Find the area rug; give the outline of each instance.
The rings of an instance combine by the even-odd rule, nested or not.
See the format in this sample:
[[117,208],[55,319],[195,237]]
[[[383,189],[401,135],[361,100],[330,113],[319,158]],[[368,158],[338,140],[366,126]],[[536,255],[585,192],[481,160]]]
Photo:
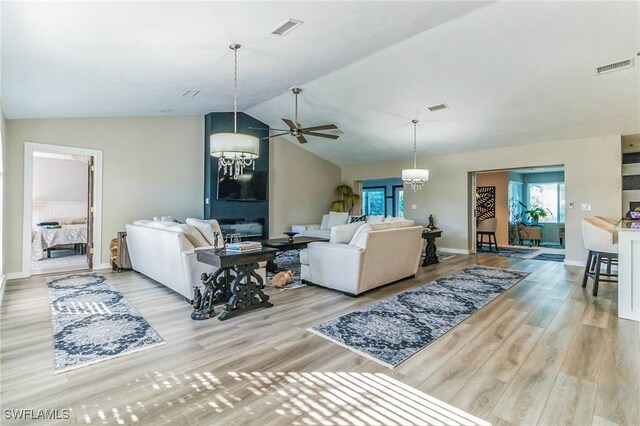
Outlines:
[[518,248],[506,247],[499,247],[497,253],[494,248],[490,251],[486,245],[477,249],[477,254],[485,254],[496,255],[505,257],[522,258],[527,258],[529,257],[538,251],[538,249],[522,249]]
[[393,369],[486,305],[527,276],[528,272],[478,266],[474,266],[457,273],[428,283],[362,309],[314,326],[310,330],[320,336]]
[[102,275],[92,273],[88,274],[77,274],[53,278],[47,281],[51,308],[54,338],[54,350],[55,374],[103,361],[153,347],[164,343],[162,338],[111,283]]
[[565,254],[547,253],[541,253],[536,256],[530,259],[535,260],[551,261],[558,262],[564,262],[565,258]]
[[292,270],[293,275],[292,281],[285,287],[277,289],[283,291],[307,286],[301,281],[300,270],[301,270],[300,257],[300,250],[290,250],[278,254],[275,261],[278,267],[278,271],[276,272],[267,272],[266,276],[267,278],[266,288],[276,288],[271,284],[273,276],[278,272]]

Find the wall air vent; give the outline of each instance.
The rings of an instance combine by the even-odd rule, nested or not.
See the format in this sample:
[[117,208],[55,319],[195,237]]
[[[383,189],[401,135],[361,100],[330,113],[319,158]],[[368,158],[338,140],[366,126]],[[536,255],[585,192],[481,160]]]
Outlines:
[[633,58],[629,58],[624,60],[609,64],[597,67],[596,70],[596,74],[598,75],[627,68],[633,67],[634,63]]
[[286,35],[287,34],[292,31],[303,23],[302,21],[296,20],[290,18],[280,25],[270,33],[272,34],[282,36]]
[[432,112],[434,112],[440,110],[449,108],[447,104],[445,103],[441,103],[443,104],[440,104],[428,107],[428,109]]

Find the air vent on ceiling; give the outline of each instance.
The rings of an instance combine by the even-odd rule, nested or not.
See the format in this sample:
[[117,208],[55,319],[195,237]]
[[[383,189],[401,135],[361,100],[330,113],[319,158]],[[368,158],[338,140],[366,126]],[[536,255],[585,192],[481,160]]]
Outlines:
[[182,95],[182,97],[195,97],[199,92],[200,91],[196,91],[191,90],[184,92]]
[[296,20],[290,18],[275,29],[270,33],[273,34],[283,36],[287,34],[292,31],[303,23],[302,21]]
[[443,104],[440,104],[428,107],[428,109],[432,112],[434,112],[440,110],[449,108],[447,104],[445,103],[441,103]]
[[627,59],[613,63],[597,67],[596,70],[596,74],[598,75],[618,70],[632,67],[634,64],[633,58],[629,58]]

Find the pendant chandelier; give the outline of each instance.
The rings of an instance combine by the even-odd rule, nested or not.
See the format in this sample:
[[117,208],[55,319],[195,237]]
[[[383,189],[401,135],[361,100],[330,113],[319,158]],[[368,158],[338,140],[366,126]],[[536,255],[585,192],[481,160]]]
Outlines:
[[234,52],[234,128],[233,133],[212,133],[210,136],[210,154],[214,157],[219,157],[219,171],[223,171],[224,174],[236,179],[243,174],[246,167],[255,167],[255,160],[259,155],[259,139],[254,136],[237,132],[237,91],[238,85],[237,68],[237,52],[241,45],[239,44],[232,44],[228,47]]
[[404,184],[409,185],[412,191],[417,191],[422,189],[424,183],[429,180],[429,170],[417,168],[417,126],[418,120],[413,119],[412,122],[414,126],[414,140],[413,149],[414,153],[413,164],[413,169],[406,169],[402,170],[402,179]]

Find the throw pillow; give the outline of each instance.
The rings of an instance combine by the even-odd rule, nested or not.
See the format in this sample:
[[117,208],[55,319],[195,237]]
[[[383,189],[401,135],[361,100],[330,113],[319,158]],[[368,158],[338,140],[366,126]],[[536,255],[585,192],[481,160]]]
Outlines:
[[368,235],[371,230],[372,225],[366,224],[358,228],[349,244],[350,245],[356,246],[360,248],[365,248]]
[[348,224],[335,226],[331,228],[330,235],[330,243],[342,244],[346,244],[350,242],[356,232],[360,227],[366,225],[362,222],[357,222]]
[[366,222],[370,224],[375,223],[380,223],[384,221],[384,216],[382,215],[372,215],[367,217]]
[[324,216],[323,214],[322,220],[320,225],[320,229],[323,230],[329,229],[328,226],[329,218],[329,214],[325,214]]
[[350,216],[349,221],[349,223],[364,222],[366,221],[366,217],[365,215],[362,215],[358,216]]
[[335,226],[347,224],[349,214],[345,212],[346,213],[336,212],[330,212],[326,230],[327,229],[330,229]]
[[198,229],[193,226],[186,224],[175,224],[168,228],[171,230],[182,231],[187,239],[195,248],[208,246],[209,244],[203,236]]
[[216,220],[204,220],[193,218],[187,218],[186,221],[187,224],[196,228],[202,235],[205,238],[209,245],[214,246],[215,244],[215,237],[214,233],[217,232],[218,234],[218,243],[220,248],[222,247],[224,242],[220,227]]

